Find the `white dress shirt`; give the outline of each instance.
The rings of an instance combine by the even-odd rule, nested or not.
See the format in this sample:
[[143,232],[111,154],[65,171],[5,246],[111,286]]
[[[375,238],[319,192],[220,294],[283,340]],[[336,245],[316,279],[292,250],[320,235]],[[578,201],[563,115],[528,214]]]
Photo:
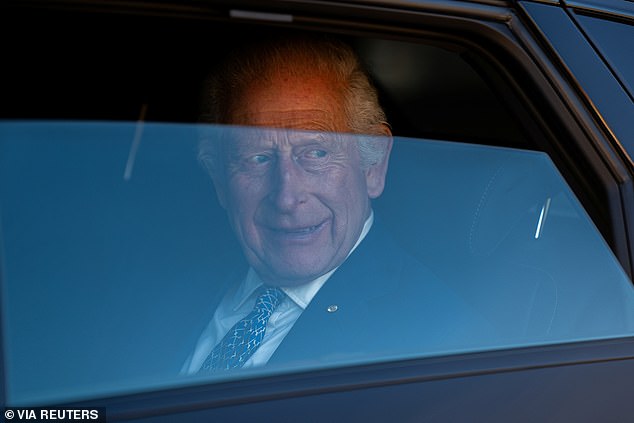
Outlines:
[[[193,353],[183,366],[182,373],[187,374],[196,374],[214,347],[236,323],[252,311],[259,293],[259,288],[264,284],[255,271],[251,267],[244,280],[233,289],[229,290],[220,303],[209,324],[200,336]],[[291,287],[281,287],[286,295],[272,314],[269,319],[264,337],[259,347],[245,363],[244,368],[259,366],[266,364],[306,307],[324,284],[337,269],[336,268],[308,283]],[[372,211],[365,222],[360,236],[348,255],[352,253],[366,236],[373,224],[374,216]]]

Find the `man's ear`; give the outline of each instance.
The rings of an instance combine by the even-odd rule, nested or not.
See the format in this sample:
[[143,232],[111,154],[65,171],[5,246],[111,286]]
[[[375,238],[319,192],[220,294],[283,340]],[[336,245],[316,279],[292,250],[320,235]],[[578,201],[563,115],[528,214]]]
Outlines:
[[381,160],[373,164],[369,165],[365,172],[367,190],[369,198],[373,199],[378,197],[383,193],[388,168],[388,164],[393,142],[391,130],[387,124],[381,124],[381,136],[387,138],[378,142],[385,142],[387,143],[384,154]]

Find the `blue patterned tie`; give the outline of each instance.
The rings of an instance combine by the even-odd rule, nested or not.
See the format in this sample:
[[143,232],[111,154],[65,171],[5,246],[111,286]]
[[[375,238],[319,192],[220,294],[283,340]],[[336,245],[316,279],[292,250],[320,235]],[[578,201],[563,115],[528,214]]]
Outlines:
[[199,372],[218,370],[225,370],[242,367],[260,345],[265,333],[268,321],[272,313],[281,301],[285,294],[278,288],[267,288],[264,293],[257,298],[254,308],[247,316],[238,322],[229,330],[220,343],[215,346],[202,365]]

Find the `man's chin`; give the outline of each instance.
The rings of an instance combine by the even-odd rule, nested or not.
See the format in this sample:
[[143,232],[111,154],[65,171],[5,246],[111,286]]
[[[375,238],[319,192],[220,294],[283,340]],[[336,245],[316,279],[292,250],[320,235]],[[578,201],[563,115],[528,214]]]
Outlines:
[[297,262],[290,266],[279,266],[272,270],[269,269],[264,275],[261,275],[267,284],[278,286],[297,286],[309,283],[329,272],[333,268],[328,266],[300,266],[301,262]]

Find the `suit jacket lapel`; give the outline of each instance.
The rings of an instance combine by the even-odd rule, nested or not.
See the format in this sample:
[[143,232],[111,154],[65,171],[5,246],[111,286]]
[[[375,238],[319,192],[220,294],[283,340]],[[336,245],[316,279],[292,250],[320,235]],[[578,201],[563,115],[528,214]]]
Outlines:
[[370,307],[369,300],[376,299],[386,295],[396,289],[398,284],[387,282],[398,277],[402,264],[402,257],[397,253],[398,249],[376,223],[365,239],[323,286],[302,314],[270,360],[269,364],[297,362],[303,359],[314,361],[314,357],[336,359],[338,355],[348,357],[356,352],[363,341],[374,336],[372,321],[378,316]]

